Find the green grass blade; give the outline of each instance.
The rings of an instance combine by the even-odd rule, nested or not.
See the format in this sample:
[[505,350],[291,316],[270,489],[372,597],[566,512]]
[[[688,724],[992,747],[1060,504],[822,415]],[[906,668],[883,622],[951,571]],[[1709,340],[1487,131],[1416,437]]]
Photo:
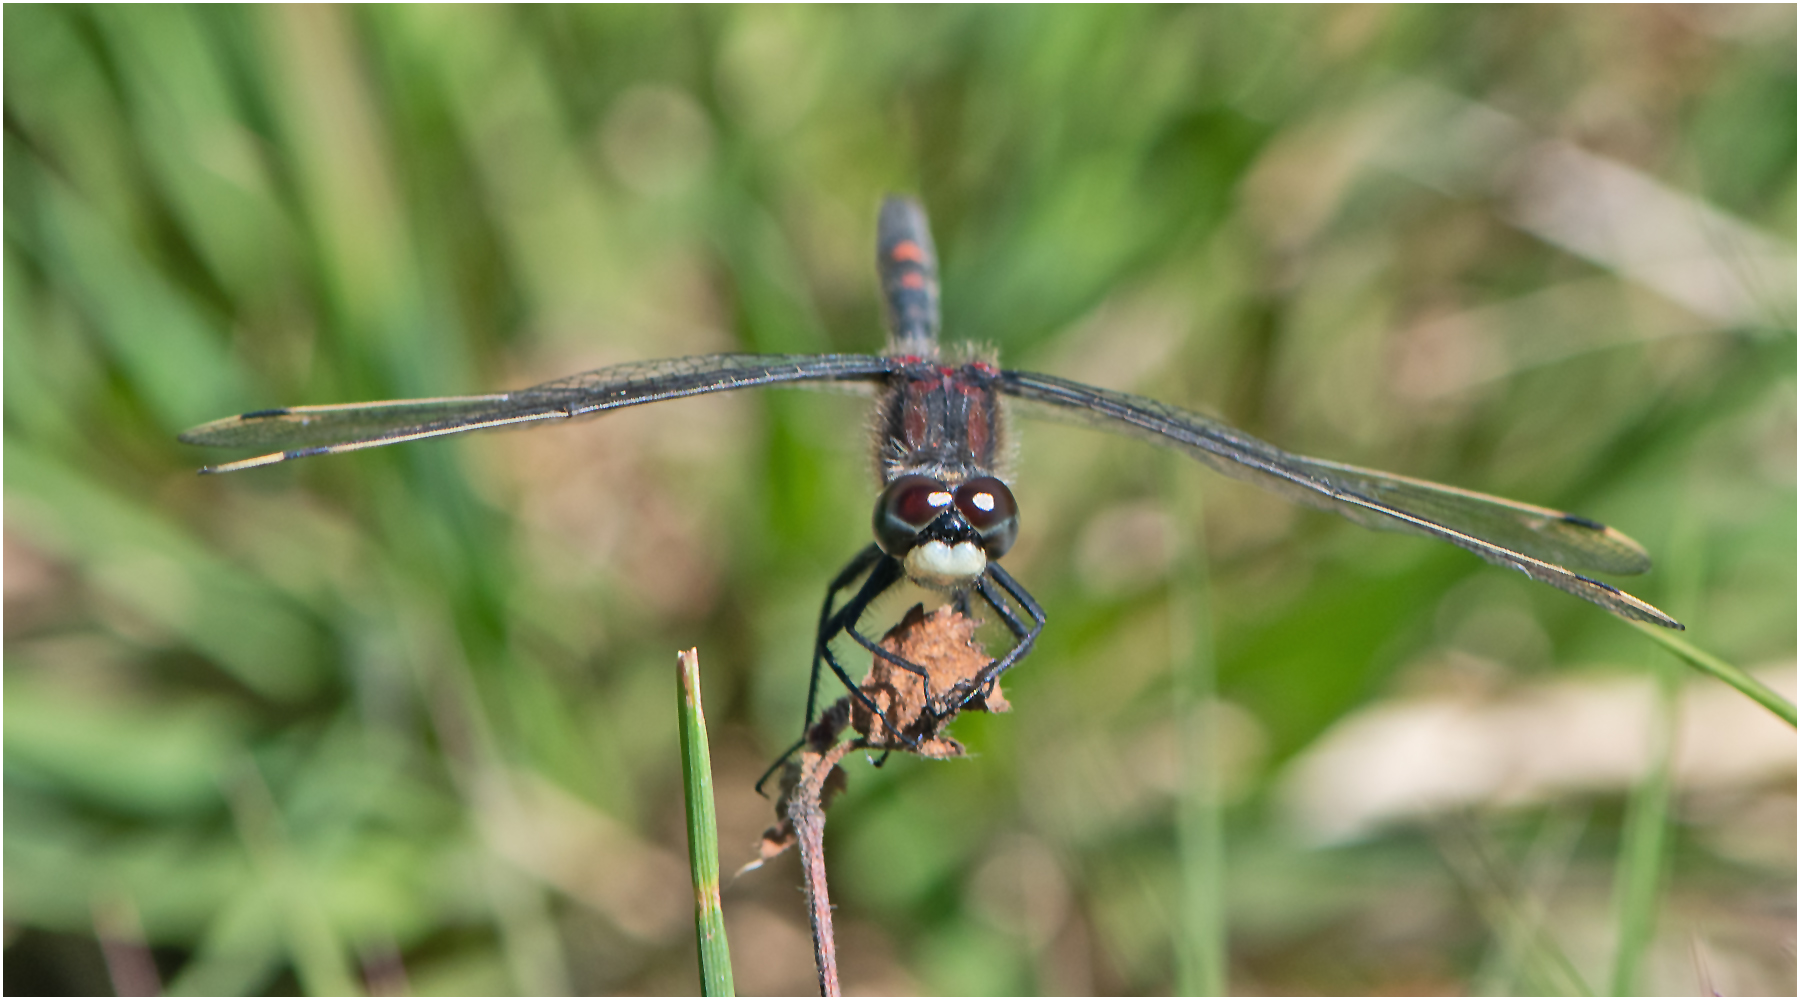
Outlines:
[[678,654],[678,701],[690,863],[695,893],[695,917],[702,995],[711,996],[735,996],[729,952],[721,905],[717,836],[709,746],[702,704],[697,649]]
[[1668,835],[1672,788],[1671,771],[1678,717],[1679,680],[1671,666],[1659,663],[1656,732],[1657,748],[1651,771],[1634,791],[1628,809],[1622,847],[1615,874],[1615,918],[1618,934],[1609,992],[1617,996],[1636,995],[1644,959],[1654,937]]
[[347,948],[318,897],[316,877],[296,858],[283,827],[279,808],[255,763],[246,760],[227,786],[227,797],[240,838],[255,865],[260,869],[272,895],[289,958],[302,991],[308,996],[349,996],[362,994]]
[[1489,958],[1473,981],[1469,996],[1512,996],[1538,992],[1584,992],[1580,977],[1559,950],[1546,928],[1550,904],[1567,875],[1588,823],[1588,816],[1557,809],[1548,814],[1534,837],[1519,872],[1515,903],[1508,907],[1493,930],[1495,941]]
[[1175,473],[1183,522],[1191,526],[1177,544],[1182,550],[1171,580],[1171,654],[1176,720],[1184,778],[1177,808],[1176,831],[1179,875],[1175,951],[1176,993],[1193,996],[1224,996],[1229,988],[1229,957],[1225,907],[1225,836],[1216,714],[1217,682],[1208,569],[1200,497],[1179,465]]
[[1768,709],[1792,726],[1796,726],[1796,705],[1736,666],[1702,651],[1664,629],[1640,623],[1632,623],[1636,628],[1693,667],[1727,684]]
[[1505,977],[1517,979],[1514,995],[1594,996],[1593,992],[1560,944],[1549,934],[1539,909],[1539,898],[1530,885],[1517,886],[1498,855],[1497,847],[1472,825],[1463,836],[1441,838],[1440,854],[1463,885],[1483,921],[1502,949]]

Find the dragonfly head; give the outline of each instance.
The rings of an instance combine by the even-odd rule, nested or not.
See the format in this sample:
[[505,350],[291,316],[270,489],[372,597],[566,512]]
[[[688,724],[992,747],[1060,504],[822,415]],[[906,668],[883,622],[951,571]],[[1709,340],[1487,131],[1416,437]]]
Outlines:
[[953,487],[934,477],[917,474],[902,475],[888,484],[875,506],[873,525],[877,543],[886,554],[901,559],[908,578],[925,587],[954,590],[965,587],[984,573],[988,560],[1001,558],[1016,540],[1018,520],[1016,502],[1006,484],[990,476],[976,477]]

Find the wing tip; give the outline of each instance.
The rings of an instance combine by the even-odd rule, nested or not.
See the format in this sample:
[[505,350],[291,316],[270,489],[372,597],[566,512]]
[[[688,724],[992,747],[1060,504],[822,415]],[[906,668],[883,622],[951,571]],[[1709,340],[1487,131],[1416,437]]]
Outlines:
[[1687,632],[1687,626],[1669,617],[1653,604],[1625,592],[1608,583],[1601,583],[1595,579],[1563,570],[1571,579],[1562,583],[1551,577],[1538,576],[1524,567],[1516,567],[1518,571],[1535,580],[1594,603],[1628,621],[1643,622]]
[[1645,622],[1676,631],[1687,631],[1685,625],[1650,605],[1639,601],[1640,607],[1634,609],[1645,613],[1633,617]]
[[1599,588],[1609,594],[1613,599],[1609,601],[1598,600],[1588,594],[1577,594],[1598,603],[1622,617],[1655,625],[1677,631],[1686,631],[1686,626],[1654,606],[1632,595],[1611,586],[1574,573],[1576,579]]

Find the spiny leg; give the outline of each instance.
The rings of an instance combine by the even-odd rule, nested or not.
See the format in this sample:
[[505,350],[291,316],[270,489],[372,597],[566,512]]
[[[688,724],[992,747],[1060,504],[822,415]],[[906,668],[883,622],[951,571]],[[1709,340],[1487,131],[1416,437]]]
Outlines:
[[921,676],[928,686],[928,676],[924,668],[903,659],[874,644],[857,630],[856,624],[872,602],[905,576],[900,561],[884,555],[874,566],[857,594],[822,625],[815,649],[815,657],[821,657],[848,690],[885,724],[890,732],[900,733],[888,717],[847,673],[830,647],[830,641],[841,632],[847,633],[873,652],[900,667]]
[[[989,563],[986,571],[973,588],[985,602],[997,611],[1018,642],[1002,657],[991,662],[975,677],[964,683],[959,683],[951,696],[966,702],[975,692],[989,689],[998,678],[1030,652],[1047,621],[1045,613],[1030,594],[996,563]],[[1000,587],[1032,620],[1028,627],[994,590],[992,583],[998,583]]]
[[884,648],[875,641],[864,635],[856,628],[856,618],[849,618],[841,624],[841,630],[852,637],[855,641],[873,654],[896,666],[920,677],[926,689],[926,697],[929,698],[930,677],[927,669]]
[[807,739],[804,735],[775,759],[756,781],[754,788],[759,795],[764,794],[764,786],[769,778],[798,751],[806,745]]
[[[859,577],[877,567],[856,598],[863,598],[858,613],[877,594],[892,585],[897,575],[890,569],[887,582],[878,585],[873,594],[863,597],[880,573],[880,564],[885,557],[878,545],[870,544],[855,556],[829,585],[822,605],[809,678],[809,685],[801,737],[778,757],[759,778],[755,786],[760,795],[766,781],[796,752],[806,745],[815,715],[821,664],[828,662],[834,674],[860,699],[879,715],[880,711],[849,678],[828,647],[830,639],[843,630],[842,613],[834,615],[833,604],[839,592],[847,588]],[[854,597],[850,605],[857,605]]]
[[837,595],[878,562],[884,555],[878,545],[870,544],[856,555],[830,584],[821,609],[818,628],[815,634],[815,649],[809,679],[809,688],[803,724],[803,743],[805,731],[813,724],[822,657],[830,636],[835,635],[836,630],[827,631],[833,616],[833,603]]
[[990,563],[980,586],[982,596],[990,603],[999,606],[987,586],[989,578],[998,583],[1031,619],[1032,623],[1027,632],[1021,635],[1017,628],[1021,623],[1003,610],[1002,614],[1006,617],[1009,625],[1021,641],[1008,656],[1005,663],[993,672],[995,676],[1012,666],[1030,650],[1047,623],[1046,613],[1029,592],[998,564]]
[[1016,640],[1023,640],[1029,633],[1029,629],[1006,602],[995,594],[988,580],[983,576],[974,588],[988,605],[998,612]]

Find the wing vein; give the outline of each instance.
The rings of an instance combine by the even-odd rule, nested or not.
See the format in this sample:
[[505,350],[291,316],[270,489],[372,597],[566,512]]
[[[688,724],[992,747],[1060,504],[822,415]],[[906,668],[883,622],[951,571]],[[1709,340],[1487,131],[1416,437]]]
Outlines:
[[1301,503],[1337,513],[1365,526],[1407,531],[1437,538],[1601,606],[1620,616],[1678,629],[1683,626],[1658,609],[1614,587],[1574,572],[1568,566],[1623,573],[1645,572],[1650,564],[1642,548],[1623,534],[1585,518],[1415,479],[1313,459],[1287,452],[1201,414],[1153,400],[1034,373],[1009,371],[1002,373],[1001,390],[1013,398],[1050,407],[1064,417],[1180,447],[1220,473],[1252,483]]
[[883,380],[896,366],[890,359],[871,355],[790,355],[716,354],[616,365],[506,393],[254,411],[196,427],[179,436],[186,443],[218,447],[254,447],[280,449],[250,458],[208,467],[201,472],[230,472],[302,458],[545,420],[575,418],[620,408],[721,391],[805,383],[866,382]]

